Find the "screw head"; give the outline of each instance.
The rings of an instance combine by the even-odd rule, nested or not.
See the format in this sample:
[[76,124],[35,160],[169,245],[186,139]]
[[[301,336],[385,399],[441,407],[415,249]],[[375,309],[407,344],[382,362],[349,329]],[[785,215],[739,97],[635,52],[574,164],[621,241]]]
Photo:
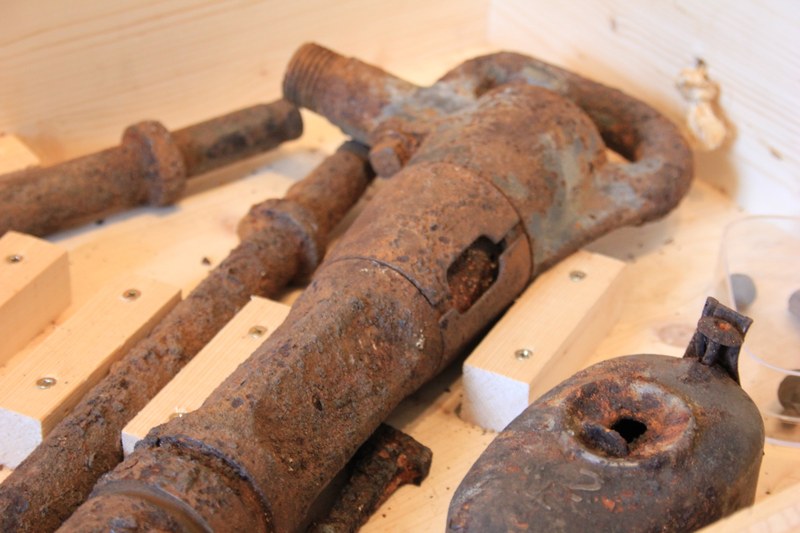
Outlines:
[[52,387],[57,384],[57,379],[52,377],[42,377],[37,380],[36,383],[37,388],[44,390]]
[[263,326],[257,325],[255,325],[249,329],[248,333],[251,337],[255,338],[259,338],[267,333],[267,328]]
[[6,257],[6,262],[11,263],[9,264],[14,264],[22,262],[24,258],[21,254],[11,254]]
[[533,350],[527,348],[523,348],[515,351],[515,358],[519,360],[525,360],[530,358],[533,354]]
[[181,418],[187,414],[186,410],[182,408],[176,407],[174,411],[174,412],[169,415],[169,420],[172,420],[176,418]]
[[574,270],[569,273],[569,277],[571,281],[576,282],[577,282],[581,281],[587,277],[587,274],[583,271],[578,270]]
[[131,301],[138,299],[141,295],[141,293],[138,289],[132,288],[128,289],[122,293],[122,297],[124,300]]

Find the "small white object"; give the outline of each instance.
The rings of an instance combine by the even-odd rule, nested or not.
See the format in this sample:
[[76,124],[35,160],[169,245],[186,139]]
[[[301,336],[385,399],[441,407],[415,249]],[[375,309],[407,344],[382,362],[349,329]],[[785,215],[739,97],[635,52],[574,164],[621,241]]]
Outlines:
[[716,104],[719,94],[719,86],[709,78],[706,65],[703,61],[699,61],[695,67],[682,70],[677,83],[677,87],[684,98],[689,104],[686,116],[686,124],[692,136],[695,148],[704,151],[712,151],[722,146],[728,136],[728,127],[716,108]]

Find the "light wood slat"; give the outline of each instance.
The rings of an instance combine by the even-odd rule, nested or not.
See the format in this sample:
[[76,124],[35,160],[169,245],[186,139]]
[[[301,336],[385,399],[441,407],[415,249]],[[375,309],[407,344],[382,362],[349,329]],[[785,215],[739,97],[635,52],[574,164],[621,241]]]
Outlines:
[[0,238],[0,340],[0,367],[58,316],[70,303],[71,295],[68,257],[65,249],[35,237],[13,231],[9,231]]
[[783,533],[800,531],[800,484],[796,484],[752,506],[742,510],[701,530],[702,533],[723,533],[727,532],[758,533]]
[[59,327],[21,361],[10,369],[0,380],[0,463],[13,468],[23,460],[53,427],[107,371],[111,364],[154,326],[181,297],[178,289],[150,279],[126,276],[105,288],[79,309],[69,320]]
[[583,366],[597,344],[606,336],[618,317],[622,293],[622,282],[625,263],[602,255],[579,251],[538,278],[506,313],[464,363],[464,402],[462,416],[486,429],[501,430],[527,407],[529,403]]
[[39,164],[39,159],[17,136],[13,135],[0,133],[0,174],[3,174],[23,169],[30,166],[35,166]]
[[132,452],[135,445],[154,427],[166,422],[172,417],[181,416],[200,407],[213,390],[245,360],[282,323],[289,311],[289,306],[262,298],[254,297],[183,369],[122,429],[121,436],[125,456]]

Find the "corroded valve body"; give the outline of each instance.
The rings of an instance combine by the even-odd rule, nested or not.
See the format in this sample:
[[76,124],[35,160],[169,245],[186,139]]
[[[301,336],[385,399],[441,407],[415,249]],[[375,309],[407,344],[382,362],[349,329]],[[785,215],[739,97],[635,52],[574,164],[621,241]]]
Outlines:
[[[470,470],[452,498],[448,520],[448,531],[630,531],[693,531],[748,505],[754,500],[764,441],[764,427],[756,406],[738,384],[729,364],[731,358],[720,353],[720,339],[725,352],[737,352],[750,321],[710,300],[684,359],[657,355],[636,355],[604,361],[574,375],[536,401],[499,434]],[[707,347],[700,354],[697,345]]]
[[[281,327],[209,397],[201,409],[154,429],[123,464],[100,482],[91,497],[64,526],[66,531],[99,531],[122,519],[148,527],[251,531],[292,531],[301,524],[313,501],[359,446],[406,396],[440,371],[522,291],[536,273],[590,240],[620,225],[640,223],[664,214],[680,200],[692,180],[690,152],[674,127],[650,107],[618,92],[561,71],[565,88],[577,90],[585,100],[577,104],[553,91],[522,80],[504,79],[466,91],[470,77],[423,91],[377,69],[311,45],[300,50],[289,66],[284,90],[294,103],[325,102],[318,109],[360,140],[372,137],[372,161],[391,168],[392,155],[401,155],[394,177],[383,186],[327,257]],[[636,161],[620,165],[607,163],[602,134],[615,141],[616,148]],[[419,136],[412,139],[386,130],[397,119],[412,125]]]

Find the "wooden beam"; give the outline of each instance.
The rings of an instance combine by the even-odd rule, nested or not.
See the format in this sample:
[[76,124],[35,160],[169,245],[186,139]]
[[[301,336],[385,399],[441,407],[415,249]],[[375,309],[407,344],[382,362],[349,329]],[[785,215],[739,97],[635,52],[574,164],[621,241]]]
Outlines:
[[50,335],[26,357],[0,378],[0,463],[14,468],[37,446],[52,428],[107,371],[111,364],[154,326],[169,309],[180,300],[179,289],[149,279],[127,276],[107,286]]
[[289,311],[289,306],[262,298],[254,297],[145,407],[123,429],[121,433],[123,452],[127,455],[132,452],[136,443],[143,438],[154,427],[163,423],[176,416],[182,416],[200,407],[207,397],[282,323]]
[[486,429],[500,431],[539,396],[575,372],[585,363],[595,346],[607,335],[617,318],[622,298],[621,281],[625,263],[602,255],[579,251],[540,276],[523,294],[466,360],[464,364],[464,402],[461,413],[465,419]]
[[757,533],[774,533],[795,532],[800,530],[800,484],[796,484],[754,505],[741,510],[702,529],[701,533],[747,532]]
[[23,169],[31,166],[35,166],[39,165],[39,159],[19,138],[13,135],[0,133],[0,174],[3,174]]
[[69,305],[71,297],[68,259],[66,249],[29,235],[9,231],[0,238],[0,340],[0,367],[49,324]]

